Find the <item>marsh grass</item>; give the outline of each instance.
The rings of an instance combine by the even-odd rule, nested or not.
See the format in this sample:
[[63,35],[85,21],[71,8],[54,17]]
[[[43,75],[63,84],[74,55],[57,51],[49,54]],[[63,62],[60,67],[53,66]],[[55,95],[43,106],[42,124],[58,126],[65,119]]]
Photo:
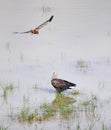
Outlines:
[[13,92],[14,88],[14,87],[13,83],[9,83],[11,84],[0,84],[0,88],[1,87],[3,91],[3,95],[4,99],[7,99],[7,96],[8,92]]
[[47,6],[46,8],[44,4],[41,9],[43,13],[47,13],[51,11],[51,8]]
[[[29,98],[24,96],[23,101],[23,107],[18,108],[17,110],[17,114],[15,114],[15,119],[16,119],[21,123],[28,122],[26,123],[31,123],[35,122],[36,123],[40,122],[40,123],[44,121],[48,121],[52,120],[57,119],[64,121],[69,121],[74,120],[75,123],[74,128],[75,126],[75,130],[92,130],[96,128],[97,123],[99,123],[101,130],[108,130],[106,124],[102,123],[101,117],[101,113],[99,112],[98,114],[98,109],[100,109],[98,105],[99,103],[99,101],[96,95],[90,94],[87,95],[85,94],[80,101],[81,102],[76,102],[76,100],[74,98],[65,96],[66,95],[58,94],[57,94],[55,99],[54,99],[52,103],[47,103],[49,102],[45,101],[38,106],[36,107],[32,105],[31,104]],[[85,122],[85,124],[86,125],[83,129],[83,118]]]
[[60,113],[62,116],[62,117],[66,119],[66,118],[70,118],[71,116],[71,114],[75,113],[73,112],[77,110],[76,109],[73,105],[69,105],[66,107],[62,107],[64,108],[60,109]]
[[77,61],[76,66],[79,70],[83,72],[87,72],[89,68],[89,64],[88,61],[86,61],[82,59],[81,59]]
[[11,120],[15,120],[16,119],[16,115],[15,115],[13,106],[10,105],[9,113],[8,116]]
[[[100,116],[97,111],[98,109],[98,102],[99,104],[97,96],[92,94],[89,96],[89,94],[87,98],[87,95],[81,102],[77,104],[76,108],[76,112],[78,112],[80,116],[81,114],[84,115],[84,119],[86,120],[87,127],[88,128],[84,130],[93,130],[94,127],[97,121],[99,123],[98,121],[100,120]],[[80,120],[80,117],[79,118]],[[81,124],[80,125],[81,127]]]
[[104,123],[102,123],[102,130],[108,130]]
[[7,42],[6,45],[6,49],[9,53],[10,55],[11,51],[10,42]]
[[85,60],[81,59],[77,61],[77,67],[82,68],[88,68],[88,64]]
[[80,125],[80,123],[78,123],[76,127],[76,130],[81,130]]
[[[97,116],[95,111],[97,107],[98,100],[96,95],[92,95],[91,93],[90,97],[86,97],[88,96],[84,97],[87,99],[85,99],[79,103],[75,104],[77,103],[75,102],[70,101],[75,99],[67,97],[62,97],[60,95],[58,100],[57,98],[58,105],[59,103],[59,108],[60,114],[61,114],[63,118],[68,118],[72,116],[78,118],[77,114],[78,116],[79,114],[77,113],[81,113],[81,112],[85,114],[86,118],[87,118],[93,121],[93,119],[94,119],[98,118],[98,114]],[[63,98],[63,100],[61,99]]]
[[34,119],[34,117],[35,119],[38,114],[38,110],[37,109],[31,110],[33,108],[27,107],[24,106],[24,107],[20,109],[20,111],[17,115],[17,120],[18,118],[20,122],[25,122],[23,121],[32,122]]
[[52,106],[48,106],[44,105],[46,106],[42,106],[41,110],[42,109],[41,111],[39,107],[39,109],[35,108],[25,107],[21,108],[20,112],[18,113],[17,118],[18,118],[20,122],[22,122],[26,121],[26,122],[41,121],[47,120],[51,117],[54,116],[56,111],[55,110],[50,107]]
[[33,87],[33,89],[38,90],[39,88],[39,84],[37,83],[35,83]]
[[22,122],[26,121],[30,122],[34,119],[37,114],[37,109],[34,109],[34,108],[30,106],[30,102],[29,97],[24,96],[23,99],[23,107],[18,109],[20,110],[19,111],[17,115],[17,120],[18,118],[20,122]]
[[63,95],[59,94],[58,96],[57,94],[56,101],[55,99],[53,103],[43,102],[45,103],[43,103],[37,108],[30,106],[30,104],[29,99],[28,101],[26,97],[23,98],[23,107],[19,109],[19,111],[17,115],[17,119],[21,122],[27,121],[26,122],[40,121],[44,121],[49,119],[55,116],[57,112],[61,112],[59,113],[61,114],[63,118],[68,118],[71,113],[74,112],[75,107],[71,105],[70,104],[76,101],[71,99],[73,98],[66,97]]
[[20,62],[23,62],[24,60],[24,56],[22,52],[20,55]]
[[8,130],[8,127],[4,127],[4,126],[0,124],[0,130]]
[[43,14],[51,12],[51,7],[47,6],[44,1],[42,1],[42,5],[41,9]]
[[96,95],[92,95],[91,94],[90,99],[87,99],[81,102],[79,105],[80,106],[84,109],[86,110],[84,111],[90,111],[94,112],[94,111],[97,106],[97,100],[98,102],[97,97]]
[[17,115],[17,119],[21,122],[26,122],[24,121],[29,122],[30,122],[30,123],[34,121],[43,121],[49,119],[49,118],[54,116],[56,112],[56,110],[52,107],[50,103],[44,102],[46,103],[42,103],[40,107],[37,108],[35,107],[30,106],[30,102],[29,104],[24,104],[24,106],[23,107],[19,109],[19,111]]
[[74,96],[80,95],[80,91],[78,90],[75,90],[70,94]]
[[40,106],[42,113],[42,114],[43,119],[47,119],[46,118],[54,116],[56,112],[56,109],[52,107],[53,106],[49,103],[46,102],[44,103]]

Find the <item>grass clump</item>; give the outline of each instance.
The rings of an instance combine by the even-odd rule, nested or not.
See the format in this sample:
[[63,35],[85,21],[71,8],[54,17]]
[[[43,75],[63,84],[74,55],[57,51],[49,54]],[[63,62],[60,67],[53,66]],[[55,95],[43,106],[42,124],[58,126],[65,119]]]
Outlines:
[[81,59],[77,61],[76,66],[79,70],[83,72],[87,72],[89,68],[89,64],[88,61],[86,61],[82,59]]
[[[34,119],[35,121],[35,117],[36,118],[38,114],[38,110],[36,109],[33,110],[33,109],[27,106],[28,107],[23,106],[25,107],[21,108],[20,112],[17,114],[17,118],[18,118],[20,122],[25,122],[23,121],[32,122]],[[31,112],[31,110],[32,110],[32,111]]]
[[104,123],[102,125],[102,130],[108,130]]
[[56,108],[55,110],[50,103],[43,103],[40,108],[41,108],[42,113],[42,117],[45,119],[49,117],[54,116],[56,112]]
[[77,67],[82,68],[88,68],[88,66],[87,62],[82,59],[81,59],[77,61]]
[[29,97],[25,97],[24,95],[23,100],[23,107],[19,109],[19,111],[17,115],[17,119],[19,119],[19,121],[24,122],[25,121],[29,122],[33,121],[33,119],[38,115],[38,111],[35,107],[35,110],[34,108],[30,106]]
[[76,127],[77,130],[81,130],[80,123],[78,123]]
[[8,84],[5,86],[9,89],[7,90],[13,91],[14,87],[15,86],[11,83],[9,84]]
[[40,107],[36,108],[32,107],[28,104],[24,104],[24,105],[19,111],[17,115],[17,119],[21,122],[25,122],[23,121],[29,122],[38,121],[42,121],[47,119],[55,115],[56,111],[51,105],[50,103],[43,103]]
[[0,125],[0,130],[8,130],[8,127],[4,127],[3,125]]
[[75,107],[72,105],[70,105],[68,106],[61,109],[60,108],[60,112],[63,117],[63,118],[67,118],[75,111]]
[[78,90],[74,90],[71,94],[75,96],[78,95],[80,95],[80,91]]
[[21,107],[20,113],[18,115],[18,119],[22,121],[27,120],[28,120],[28,116],[29,118],[30,116],[29,112],[30,114],[29,109],[28,107],[23,107],[22,109]]
[[50,117],[54,116],[56,111],[57,110],[55,110],[49,105],[44,105],[44,104],[40,107],[42,107],[40,111],[40,108],[36,109],[36,107],[34,110],[34,107],[32,111],[32,108],[26,107],[27,108],[22,108],[17,116],[18,119],[20,119],[18,120],[22,122],[27,121],[27,122],[40,121],[46,120]]
[[8,93],[8,92],[12,92],[14,88],[14,87],[13,83],[9,83],[11,84],[0,84],[1,89],[2,87],[3,93],[3,97],[6,98]]
[[90,112],[94,113],[95,109],[97,106],[97,97],[95,95],[91,95],[90,99],[88,99],[80,103],[80,106],[84,108],[82,109],[85,109],[85,111],[92,111]]
[[36,82],[33,88],[33,89],[38,90],[39,88],[39,84],[37,83]]
[[[27,99],[24,99],[24,103],[23,107],[21,108],[20,109],[17,115],[17,119],[21,122],[25,122],[23,121],[29,122],[38,121],[42,121],[50,119],[50,118],[55,116],[58,111],[59,111],[62,116],[64,117],[68,117],[68,115],[72,113],[74,111],[74,107],[71,105],[69,105],[72,101],[73,103],[72,98],[66,97],[62,95],[58,95],[56,99],[53,103],[49,103],[45,102],[40,105],[40,107],[36,108],[32,107],[29,105],[30,103],[25,101]],[[66,98],[65,99],[65,100],[62,99]]]

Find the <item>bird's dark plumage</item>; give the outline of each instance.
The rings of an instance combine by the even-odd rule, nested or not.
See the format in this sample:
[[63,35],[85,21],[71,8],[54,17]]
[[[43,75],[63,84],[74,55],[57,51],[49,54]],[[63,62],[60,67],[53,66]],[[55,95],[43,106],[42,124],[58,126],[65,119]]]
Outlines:
[[[77,85],[75,84],[70,82],[62,79],[59,79],[55,77],[53,79],[52,77],[51,83],[53,86],[57,91],[57,92],[61,93],[63,91],[67,89],[71,89],[71,87],[75,87]],[[53,76],[54,76],[54,75],[53,74]]]
[[13,32],[16,34],[21,33],[19,34],[28,33],[35,34],[39,34],[39,30],[49,23],[50,22],[51,22],[54,16],[53,15],[49,18],[51,19],[49,19],[43,23],[39,25],[39,26],[34,29],[32,29],[28,31],[24,32]]

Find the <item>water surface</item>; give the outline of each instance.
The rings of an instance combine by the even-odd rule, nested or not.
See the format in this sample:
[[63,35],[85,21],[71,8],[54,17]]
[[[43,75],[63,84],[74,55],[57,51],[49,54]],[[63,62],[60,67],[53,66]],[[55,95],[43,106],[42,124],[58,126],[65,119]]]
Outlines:
[[[110,14],[111,10],[111,1],[99,0],[84,0],[86,1],[78,0],[63,0],[59,1],[59,0],[54,1],[50,0],[23,0],[22,2],[17,0],[12,0],[8,1],[4,0],[5,1],[1,1],[0,8],[1,23],[0,26],[1,30],[0,31],[1,38],[0,39],[0,83],[3,85],[12,83],[15,87],[14,91],[8,94],[7,101],[4,101],[3,95],[3,91],[4,90],[0,89],[0,102],[1,106],[0,113],[0,121],[4,126],[8,126],[10,130],[19,129],[43,129],[47,130],[51,128],[54,129],[71,129],[78,125],[77,119],[75,124],[73,124],[74,120],[72,117],[69,122],[69,120],[65,121],[58,118],[56,120],[56,124],[54,119],[38,124],[34,123],[30,125],[25,124],[21,124],[17,121],[13,121],[8,118],[7,117],[12,106],[15,112],[18,107],[22,107],[23,103],[23,98],[25,97],[29,98],[32,106],[39,106],[42,102],[46,101],[52,103],[56,97],[56,93],[54,89],[50,83],[51,77],[53,70],[56,70],[58,74],[58,77],[71,81],[77,84],[77,87],[74,89],[80,91],[80,93],[86,93],[86,95],[91,93],[97,95],[101,102],[110,101],[110,89],[111,83],[110,79],[111,75],[111,22]],[[50,15],[54,15],[54,18],[50,24],[40,30],[40,34],[38,35],[22,34],[24,35],[14,35],[13,32],[20,31],[26,31],[34,28],[52,16]],[[111,119],[108,116],[109,112],[103,113],[101,118],[102,122],[104,122],[109,130],[111,127],[109,123]],[[102,129],[99,122],[93,128],[93,130]],[[87,125],[86,121],[80,124],[85,129]],[[81,97],[79,97],[75,100],[81,100]],[[102,119],[105,115],[106,120]],[[86,117],[84,116],[81,120],[82,120]],[[108,109],[108,105],[107,107],[104,110]],[[37,87],[39,89],[33,89]]]

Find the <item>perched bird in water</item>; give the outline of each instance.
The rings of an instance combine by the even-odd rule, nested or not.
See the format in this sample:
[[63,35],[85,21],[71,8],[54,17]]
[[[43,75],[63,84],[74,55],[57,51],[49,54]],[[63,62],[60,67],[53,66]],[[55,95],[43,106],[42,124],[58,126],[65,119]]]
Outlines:
[[18,34],[28,33],[35,34],[39,34],[39,30],[49,23],[50,22],[51,22],[54,16],[53,15],[49,18],[51,19],[49,19],[34,29],[28,30],[30,31],[22,32],[15,32],[13,33],[17,34],[20,33]]
[[74,86],[75,88],[76,84],[70,82],[62,79],[57,78],[57,74],[54,70],[52,78],[51,83],[55,89],[56,89],[58,93],[60,93],[65,90],[67,89],[71,89],[71,86]]

